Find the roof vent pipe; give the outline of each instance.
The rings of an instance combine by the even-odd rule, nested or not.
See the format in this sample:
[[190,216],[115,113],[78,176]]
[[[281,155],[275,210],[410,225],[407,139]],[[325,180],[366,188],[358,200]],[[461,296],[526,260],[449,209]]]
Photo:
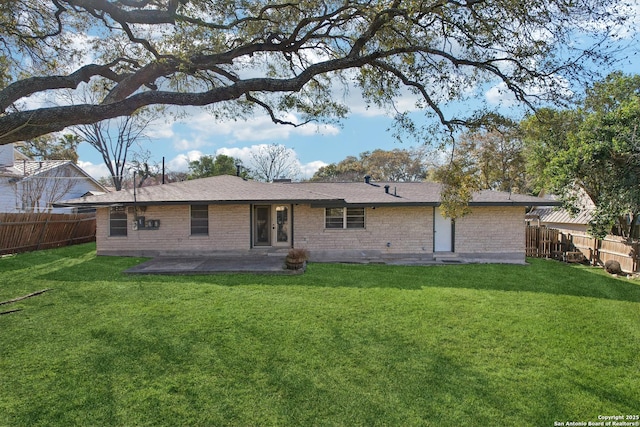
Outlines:
[[239,164],[234,165],[236,166],[236,176],[239,177],[240,177],[241,171],[241,165]]
[[389,194],[389,191],[390,185],[385,185],[384,187],[386,195],[387,194]]
[[364,181],[366,184],[370,184],[370,182],[371,176],[369,175],[365,175],[364,177]]

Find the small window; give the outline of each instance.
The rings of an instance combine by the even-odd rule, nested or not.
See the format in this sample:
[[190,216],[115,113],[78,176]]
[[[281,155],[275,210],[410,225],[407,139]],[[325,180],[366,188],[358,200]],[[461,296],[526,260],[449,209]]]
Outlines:
[[127,236],[127,215],[125,207],[112,207],[110,210],[110,216],[109,221],[110,227],[109,236]]
[[325,228],[330,229],[342,229],[346,228],[351,229],[361,229],[365,228],[365,208],[326,208],[325,213]]
[[343,219],[344,212],[344,208],[326,208],[325,223],[325,228],[344,228],[344,217]]
[[191,235],[208,235],[209,229],[208,209],[208,205],[191,205]]
[[346,208],[346,228],[365,228],[365,219],[364,208]]

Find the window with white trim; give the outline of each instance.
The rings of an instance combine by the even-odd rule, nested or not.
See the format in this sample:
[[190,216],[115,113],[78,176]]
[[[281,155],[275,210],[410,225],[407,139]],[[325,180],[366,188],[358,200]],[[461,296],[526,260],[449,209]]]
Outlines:
[[109,236],[127,236],[127,213],[125,207],[120,206],[118,207],[111,207],[109,214]]
[[365,229],[365,208],[341,208],[325,208],[325,229]]
[[191,235],[208,235],[209,231],[208,205],[191,205],[190,217],[191,221]]

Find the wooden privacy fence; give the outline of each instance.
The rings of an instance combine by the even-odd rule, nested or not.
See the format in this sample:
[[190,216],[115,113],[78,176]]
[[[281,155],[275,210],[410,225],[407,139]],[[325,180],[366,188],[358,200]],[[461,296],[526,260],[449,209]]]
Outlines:
[[27,214],[20,213],[16,214],[0,214],[0,255],[53,248],[95,241],[96,225],[95,214],[61,214],[39,213]]
[[630,243],[621,237],[610,235],[603,239],[598,239],[579,232],[570,233],[541,226],[526,226],[526,255],[530,257],[551,258],[572,262],[587,261],[593,265],[603,265],[610,260],[618,261],[623,271],[633,273],[638,271],[640,243],[636,242]]

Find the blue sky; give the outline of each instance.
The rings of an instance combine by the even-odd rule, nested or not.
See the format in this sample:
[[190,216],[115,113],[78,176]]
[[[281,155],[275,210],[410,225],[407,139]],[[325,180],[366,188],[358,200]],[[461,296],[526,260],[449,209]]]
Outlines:
[[[347,102],[351,112],[341,126],[308,124],[299,128],[273,124],[266,115],[257,115],[245,121],[217,121],[203,108],[188,108],[183,118],[177,121],[162,118],[150,126],[147,132],[149,139],[142,144],[142,148],[151,152],[154,161],[161,163],[164,156],[168,171],[186,171],[188,162],[204,155],[226,154],[241,159],[248,164],[250,151],[261,144],[281,144],[294,150],[304,178],[309,177],[321,166],[337,162],[349,156],[358,156],[361,152],[379,149],[410,148],[423,145],[424,141],[407,141],[400,144],[387,129],[392,125],[392,117],[385,111],[366,107],[354,89]],[[524,110],[516,106],[511,97],[502,95],[498,85],[488,85],[474,90],[473,101],[445,107],[445,113],[464,109],[471,110],[483,104],[515,118],[521,117]],[[631,8],[632,19],[621,41],[628,48],[619,55],[628,57],[610,70],[599,70],[604,75],[613,70],[621,70],[629,74],[640,74],[640,42],[638,37],[640,1],[633,0]],[[90,145],[82,143],[79,148],[79,165],[96,178],[109,176],[100,156]],[[400,110],[410,110],[420,124],[423,113],[412,108],[416,100],[408,95],[397,100]],[[294,122],[296,117],[288,117]]]
[[[189,160],[194,160],[203,155],[225,154],[242,159],[246,165],[250,160],[249,152],[257,146],[264,144],[281,144],[294,150],[302,172],[302,177],[309,177],[321,166],[339,161],[350,155],[357,156],[362,152],[377,149],[410,148],[420,143],[399,143],[387,129],[392,125],[392,118],[385,111],[366,108],[360,97],[354,95],[349,101],[351,114],[338,125],[308,124],[297,128],[285,125],[276,125],[265,115],[257,115],[245,121],[226,121],[218,122],[203,108],[191,107],[187,109],[187,116],[177,121],[162,119],[151,125],[147,132],[149,139],[142,144],[143,149],[152,151],[155,161],[161,162],[164,155],[167,170],[186,171]],[[108,176],[98,152],[86,143],[79,146],[80,166],[95,177]],[[414,103],[413,99],[399,99],[400,104]],[[420,112],[415,112],[416,117],[421,116]]]
[[[187,171],[188,161],[197,159],[203,155],[225,154],[242,159],[245,164],[250,163],[249,151],[262,144],[281,144],[294,150],[304,178],[309,177],[321,166],[338,162],[349,156],[357,156],[363,152],[378,149],[411,148],[423,145],[424,141],[410,141],[398,142],[389,129],[393,122],[392,117],[387,112],[373,108],[367,109],[359,96],[353,96],[349,103],[351,114],[338,125],[326,125],[310,124],[296,128],[290,126],[273,124],[267,116],[256,116],[244,121],[217,122],[205,109],[189,107],[187,117],[178,121],[158,120],[148,130],[149,139],[142,144],[143,148],[152,152],[154,161],[161,163],[163,155],[167,169],[173,171]],[[79,146],[80,166],[96,178],[109,175],[97,151],[86,143]],[[502,100],[504,112],[515,109],[510,100],[501,98],[493,86],[479,91],[474,102],[466,107],[478,106],[485,101],[490,106],[498,106]],[[405,108],[411,108],[415,100],[407,96],[397,102]],[[422,112],[414,110],[412,114],[419,123],[426,123]]]

